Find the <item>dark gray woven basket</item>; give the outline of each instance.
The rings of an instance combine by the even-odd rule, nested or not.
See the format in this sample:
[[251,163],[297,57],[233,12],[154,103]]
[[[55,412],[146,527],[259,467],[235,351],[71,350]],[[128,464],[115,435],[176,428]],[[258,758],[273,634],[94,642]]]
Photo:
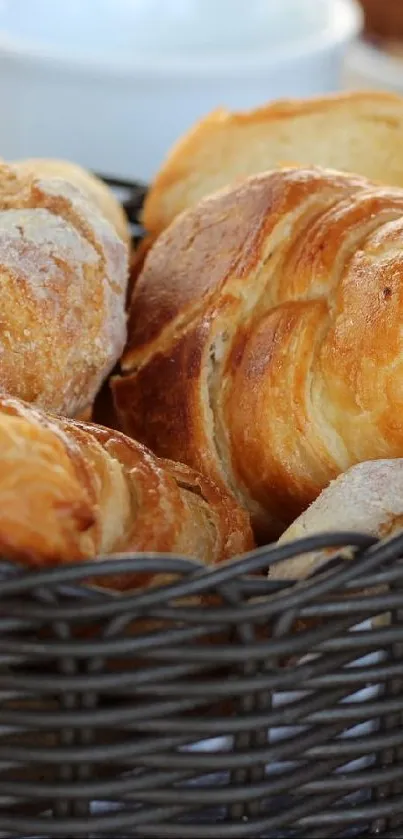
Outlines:
[[[402,657],[403,627],[403,535],[384,545],[364,536],[341,534],[259,551],[210,571],[194,561],[172,557],[136,556],[28,573],[5,562],[0,566],[0,836],[56,836],[229,837],[286,837],[403,836],[403,726]],[[355,560],[332,559],[332,568],[303,583],[278,585],[256,574],[267,571],[271,563],[325,545],[356,545]],[[178,579],[173,585],[117,596],[83,582],[89,576],[152,571],[172,572]]]

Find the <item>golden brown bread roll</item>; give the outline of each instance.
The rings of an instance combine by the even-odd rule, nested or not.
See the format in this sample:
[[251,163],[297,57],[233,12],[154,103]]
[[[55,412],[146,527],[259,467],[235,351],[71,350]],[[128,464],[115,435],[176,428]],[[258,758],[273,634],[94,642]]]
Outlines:
[[[356,465],[330,483],[302,515],[296,519],[279,540],[279,545],[322,533],[339,532],[365,533],[382,539],[390,537],[403,530],[403,459],[393,459],[364,462]],[[270,573],[270,579],[300,579],[308,576],[318,569],[339,549],[328,549],[291,558],[272,566]],[[352,555],[345,550],[344,555],[348,558]]]
[[97,177],[77,164],[64,160],[41,158],[34,158],[12,162],[21,174],[30,174],[38,178],[60,178],[70,183],[84,193],[94,204],[115,229],[119,236],[128,245],[131,240],[131,235],[128,220],[122,207],[113,193],[106,184]]
[[403,156],[401,152],[401,139],[403,135],[403,98],[394,94],[374,91],[363,91],[302,100],[290,100],[274,102],[252,111],[232,113],[222,109],[213,112],[199,122],[175,145],[162,166],[150,190],[144,208],[143,221],[153,240],[182,211],[196,204],[204,197],[225,186],[255,174],[284,165],[322,166],[360,174],[372,180],[395,186],[403,186]]
[[378,187],[359,177],[320,169],[290,169],[261,175],[207,199],[175,221],[150,251],[132,297],[128,347],[122,362],[123,376],[113,381],[115,403],[124,430],[148,445],[160,455],[185,462],[234,492],[252,514],[261,539],[277,536],[314,500],[329,481],[359,461],[403,456],[403,190]]
[[403,41],[403,5],[401,0],[368,0],[359,0],[363,7],[365,16],[365,29],[369,36],[376,36],[387,39],[394,39],[401,38]]
[[67,415],[83,414],[90,407],[103,381],[114,366],[124,347],[126,332],[125,300],[128,276],[128,249],[94,205],[75,187],[60,179],[39,179],[0,163],[0,275],[2,294],[0,321],[0,389],[46,409]]
[[[48,564],[85,560],[101,554],[120,552],[170,552],[198,558],[212,564],[254,547],[248,517],[228,494],[217,489],[212,483],[179,464],[160,461],[142,446],[118,433],[93,425],[82,424],[73,420],[51,417],[15,399],[0,396],[0,554],[33,567],[43,567]],[[130,579],[117,577],[106,580],[107,584],[119,589],[147,583],[145,576]]]

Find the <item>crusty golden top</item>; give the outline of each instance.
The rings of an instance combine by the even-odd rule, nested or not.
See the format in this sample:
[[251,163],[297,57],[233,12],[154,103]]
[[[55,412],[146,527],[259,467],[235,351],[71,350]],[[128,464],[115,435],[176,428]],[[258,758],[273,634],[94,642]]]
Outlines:
[[224,109],[214,111],[195,125],[173,148],[164,162],[152,185],[145,204],[143,222],[153,239],[181,212],[194,205],[204,197],[227,185],[249,176],[284,165],[323,166],[360,174],[380,183],[403,187],[403,157],[401,150],[403,131],[403,98],[394,94],[375,91],[360,91],[317,98],[274,102],[252,111],[232,113]]
[[30,174],[37,178],[57,178],[65,180],[82,191],[94,204],[115,229],[122,240],[128,245],[131,237],[129,223],[124,211],[118,200],[108,186],[97,177],[77,164],[63,160],[43,158],[34,158],[12,162],[21,174]]
[[[159,460],[142,446],[118,433],[101,427],[46,415],[35,408],[8,397],[0,397],[0,554],[33,567],[43,567],[51,563],[73,562],[116,552],[164,552],[197,557],[208,563],[214,563],[254,547],[248,517],[230,496],[187,467]],[[143,574],[139,579],[132,575],[131,579],[115,577],[108,583],[118,589],[147,582]]]
[[80,414],[91,404],[102,382],[114,365],[123,349],[126,333],[125,299],[128,274],[128,249],[99,211],[77,188],[60,179],[39,179],[0,163],[0,279],[2,298],[0,340],[0,389],[50,410],[68,415]]
[[115,402],[124,429],[162,455],[183,461],[232,489],[268,536],[278,535],[319,493],[331,479],[359,461],[403,456],[403,190],[376,186],[362,178],[329,170],[292,168],[260,175],[211,197],[181,216],[161,235],[147,257],[132,298],[127,351],[123,360],[123,376],[114,381]]

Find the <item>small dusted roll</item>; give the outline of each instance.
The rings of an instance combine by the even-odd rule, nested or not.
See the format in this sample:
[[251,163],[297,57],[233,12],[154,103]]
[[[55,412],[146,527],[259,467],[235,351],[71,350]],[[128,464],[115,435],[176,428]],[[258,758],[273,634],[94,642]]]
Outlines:
[[14,165],[21,174],[30,174],[37,178],[57,178],[65,180],[82,191],[94,204],[115,229],[119,236],[128,245],[131,237],[128,220],[121,205],[113,193],[106,184],[90,172],[78,165],[69,161],[43,158],[33,158],[20,161],[15,161]]
[[0,318],[0,390],[54,412],[70,416],[81,416],[90,410],[97,392],[120,356],[126,340],[126,295],[128,279],[128,248],[94,203],[72,184],[59,178],[38,177],[0,163],[0,279],[2,299]]
[[[371,461],[358,464],[352,467],[331,483],[309,507],[287,530],[278,541],[280,545],[299,539],[320,534],[339,532],[367,533],[380,539],[392,537],[403,530],[403,459],[398,459]],[[327,549],[295,557],[272,566],[270,573],[270,579],[299,579],[307,577],[321,567],[339,549]]]

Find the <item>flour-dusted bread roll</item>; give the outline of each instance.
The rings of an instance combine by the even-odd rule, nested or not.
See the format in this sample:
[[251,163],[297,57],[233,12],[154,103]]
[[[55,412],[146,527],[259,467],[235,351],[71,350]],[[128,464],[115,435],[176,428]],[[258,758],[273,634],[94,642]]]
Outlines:
[[38,178],[60,178],[72,184],[85,194],[112,225],[120,237],[128,245],[131,238],[130,228],[127,217],[121,205],[113,193],[106,184],[97,177],[77,164],[64,160],[41,158],[34,158],[12,162],[21,174],[30,174]]
[[88,411],[100,387],[122,352],[126,336],[125,298],[128,278],[128,248],[93,203],[72,185],[57,178],[37,178],[0,163],[0,274],[1,296],[0,331],[0,390],[58,413],[74,416]]
[[[210,565],[254,547],[248,517],[230,496],[184,466],[159,460],[142,446],[118,433],[97,426],[49,416],[15,399],[0,396],[0,554],[34,568],[42,568],[48,564],[78,561],[116,552],[165,552],[199,558]],[[116,578],[112,582],[116,588],[136,586],[138,579]]]
[[115,401],[124,430],[163,456],[183,461],[233,490],[242,504],[252,513],[261,538],[276,538],[313,501],[330,481],[357,462],[403,456],[403,190],[375,186],[360,177],[319,169],[288,169],[258,176],[207,199],[175,221],[151,249],[132,296],[128,346],[122,363],[123,375],[114,381]]
[[[287,530],[279,540],[280,544],[323,533],[342,532],[352,532],[363,533],[380,538],[390,537],[403,529],[403,459],[392,459],[367,462],[355,465],[332,482],[309,507]],[[270,571],[270,579],[300,579],[309,576],[329,559],[339,549],[328,549],[307,554],[273,565]]]
[[231,113],[224,109],[216,110],[201,121],[173,147],[151,187],[145,205],[143,222],[153,239],[180,213],[216,190],[254,174],[284,165],[317,165],[360,174],[370,179],[395,186],[403,186],[403,157],[401,150],[403,131],[403,98],[393,94],[374,91],[363,91],[302,100],[278,101],[248,112]]

